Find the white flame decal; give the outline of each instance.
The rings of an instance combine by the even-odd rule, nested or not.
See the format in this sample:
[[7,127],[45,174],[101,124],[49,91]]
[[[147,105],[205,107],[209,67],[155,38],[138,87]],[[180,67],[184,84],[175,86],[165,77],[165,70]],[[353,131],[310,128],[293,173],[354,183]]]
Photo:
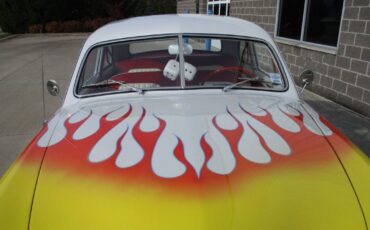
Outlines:
[[[115,153],[117,145],[118,140],[123,136],[121,144],[121,150],[116,161],[116,165],[121,168],[130,167],[138,163],[141,159],[143,155],[143,151],[141,147],[133,137],[131,132],[131,128],[138,120],[142,112],[142,108],[136,106],[132,111],[129,117],[123,120],[113,128],[99,140],[96,144],[92,149],[89,155],[89,160],[96,163],[103,161],[111,157]],[[131,151],[127,154],[126,152],[127,150]],[[122,112],[121,115],[125,113]]]
[[109,113],[106,118],[107,121],[113,121],[118,119],[125,115],[129,110],[129,105],[125,105],[125,106],[120,107],[117,109]]
[[[207,143],[211,146],[213,154],[207,163],[207,168],[211,171],[218,174],[225,175],[231,173],[234,169],[236,165],[236,161],[233,153],[231,149],[229,144],[223,135],[212,125],[210,125],[210,130],[205,136]],[[229,114],[225,113],[226,114],[220,114],[216,116],[216,123],[222,128],[226,130],[232,130],[237,128],[237,124],[235,120],[233,120]]]
[[121,142],[121,150],[117,158],[116,159],[116,165],[121,168],[126,168],[134,166],[142,160],[144,156],[144,152],[140,145],[137,144],[136,141],[132,135],[131,128],[129,128],[126,134],[123,138]]
[[293,120],[288,117],[281,109],[277,107],[272,107],[274,108],[268,109],[268,110],[271,115],[274,122],[281,128],[286,130],[290,132],[297,133],[300,131],[300,128],[298,124]]
[[[151,157],[151,166],[154,173],[158,176],[164,178],[175,178],[181,176],[188,170],[193,170],[198,178],[200,177],[205,167],[213,173],[224,175],[230,174],[237,166],[235,154],[240,154],[244,159],[257,164],[269,164],[272,160],[270,154],[274,153],[283,156],[292,154],[291,148],[286,140],[276,131],[259,120],[259,118],[270,116],[277,127],[291,133],[297,133],[301,132],[301,127],[297,122],[298,117],[302,118],[304,127],[315,135],[332,135],[332,131],[321,121],[319,116],[309,105],[294,103],[287,104],[281,103],[277,105],[276,100],[265,100],[256,105],[253,100],[240,102],[234,101],[221,102],[211,104],[207,109],[201,103],[194,105],[186,101],[173,105],[163,105],[165,106],[174,106],[163,111],[176,111],[169,114],[163,114],[157,104],[133,105],[126,104],[117,106],[91,108],[87,107],[76,111],[70,116],[59,112],[48,124],[48,129],[38,141],[40,147],[52,146],[62,141],[67,136],[67,129],[64,125],[81,123],[72,136],[75,143],[98,133],[103,118],[106,122],[117,122],[114,127],[107,131],[93,146],[88,156],[88,160],[93,163],[97,163],[107,160],[116,154],[115,165],[122,169],[133,167],[141,162],[145,156],[144,149],[135,138],[133,134],[134,126],[140,121],[138,128],[140,132],[153,132],[160,129],[160,120],[164,121],[165,125],[156,142]],[[221,130],[232,132],[239,128],[243,130],[236,146],[238,153],[233,152],[231,145]],[[212,150],[212,155],[207,157],[201,145],[202,137]],[[175,155],[175,150],[181,143],[183,147],[182,161]]]
[[180,176],[185,173],[186,169],[185,165],[181,162],[174,156],[173,151],[177,145],[179,140],[177,136],[173,135],[166,136],[166,140],[163,139],[159,139],[153,152],[152,161],[151,161],[153,172],[157,175],[164,178],[174,178]]
[[242,135],[241,139],[238,144],[238,149],[241,155],[248,160],[254,162],[254,163],[265,164],[270,162],[271,158],[267,151],[265,150],[261,144],[258,136],[252,129],[249,124],[247,124],[242,127],[244,127],[244,131]]
[[76,140],[81,140],[90,136],[95,133],[99,130],[100,126],[99,122],[101,117],[100,116],[93,113],[92,113],[90,117],[89,116],[85,122],[77,129],[73,135],[73,139]]
[[[305,108],[300,111],[306,111],[308,112],[304,113],[304,120],[305,118],[306,122],[304,122],[305,126],[311,130],[316,134],[318,135],[322,135],[322,132],[325,136],[329,136],[332,135],[332,131],[324,124],[322,122],[318,113],[315,112],[309,105],[305,104],[304,105],[300,105],[304,107]],[[312,118],[314,120],[315,124],[312,124]],[[317,126],[318,126],[320,130],[317,130]],[[311,116],[311,119],[308,118],[308,116]]]
[[72,115],[68,121],[69,123],[74,124],[80,122],[85,119],[91,114],[91,110],[86,111],[84,110],[80,110],[78,111]]
[[236,161],[231,149],[227,141],[216,129],[212,128],[210,133],[207,133],[205,137],[207,142],[209,143],[212,149],[213,154],[212,156],[207,163],[207,168],[211,171],[217,174],[225,175],[231,173],[235,167],[236,163]]
[[[67,131],[64,125],[65,120],[61,119],[62,115],[63,114],[57,114],[48,124],[48,128],[46,133],[40,138],[38,142],[38,146],[43,147],[51,146],[56,144],[63,140],[67,134]],[[56,130],[54,133],[54,129]]]
[[[174,150],[178,143],[178,140],[181,140],[184,146],[184,152],[186,160],[191,164],[195,171],[198,176],[200,175],[200,172],[205,162],[205,157],[202,149],[200,145],[200,141],[202,136],[205,132],[201,132],[205,129],[205,125],[203,120],[197,116],[169,116],[165,118],[166,123],[166,127],[162,134],[159,138],[158,143],[155,148],[153,154],[153,158],[158,158],[163,156],[161,155],[173,156]],[[167,173],[163,170],[164,177],[168,177],[171,175],[164,175]],[[167,144],[171,144],[169,148]],[[193,124],[190,127],[189,124]],[[175,158],[172,160],[175,161]]]

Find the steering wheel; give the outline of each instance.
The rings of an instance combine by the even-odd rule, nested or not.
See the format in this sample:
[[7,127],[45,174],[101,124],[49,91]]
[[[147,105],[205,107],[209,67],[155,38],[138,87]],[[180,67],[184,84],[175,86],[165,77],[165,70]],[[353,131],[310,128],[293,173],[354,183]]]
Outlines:
[[213,71],[207,75],[204,81],[203,82],[209,81],[208,80],[216,75],[221,74],[219,73],[230,72],[235,72],[243,74],[249,76],[247,77],[255,78],[256,76],[256,75],[252,70],[244,68],[245,67],[239,66],[230,66],[226,67],[222,67]]

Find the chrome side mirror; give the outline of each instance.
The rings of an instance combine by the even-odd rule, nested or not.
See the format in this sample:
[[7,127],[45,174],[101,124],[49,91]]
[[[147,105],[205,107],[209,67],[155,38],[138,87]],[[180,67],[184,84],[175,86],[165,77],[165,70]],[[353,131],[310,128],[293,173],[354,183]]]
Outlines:
[[300,77],[299,77],[303,86],[301,91],[300,94],[301,96],[305,88],[313,82],[314,78],[314,72],[310,70],[304,70],[300,75]]
[[55,96],[59,95],[60,89],[59,85],[58,84],[55,80],[48,80],[46,85],[47,87],[47,89],[50,95]]

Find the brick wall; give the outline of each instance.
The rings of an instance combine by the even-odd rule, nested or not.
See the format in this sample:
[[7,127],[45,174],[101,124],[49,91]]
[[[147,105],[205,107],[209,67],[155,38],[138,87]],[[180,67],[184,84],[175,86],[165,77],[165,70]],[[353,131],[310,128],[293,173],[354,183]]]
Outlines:
[[188,12],[191,13],[195,13],[196,11],[196,0],[178,0],[177,3],[177,13],[184,13]]
[[199,12],[205,14],[207,13],[207,0],[200,0],[199,3]]
[[276,11],[277,1],[275,0],[231,0],[230,5],[230,16],[241,18],[255,23],[259,25],[273,36],[275,28]]
[[[178,0],[177,3],[177,13],[186,13],[188,10],[189,12],[190,13],[195,13],[196,11],[196,0]],[[205,14],[207,11],[207,0],[199,0],[199,13]]]
[[[370,4],[369,0],[344,0],[344,12],[342,24],[339,35],[339,44],[335,54],[323,51],[314,47],[306,48],[276,39],[278,45],[284,56],[288,66],[297,83],[299,84],[298,77],[301,72],[307,68],[312,69],[315,73],[315,78],[314,82],[308,89],[367,116],[370,117],[370,9]],[[277,0],[231,0],[230,11],[230,15],[254,22],[263,28],[273,36],[275,32],[276,20]],[[191,0],[178,1],[178,10],[182,7],[193,2],[195,13],[195,1]]]

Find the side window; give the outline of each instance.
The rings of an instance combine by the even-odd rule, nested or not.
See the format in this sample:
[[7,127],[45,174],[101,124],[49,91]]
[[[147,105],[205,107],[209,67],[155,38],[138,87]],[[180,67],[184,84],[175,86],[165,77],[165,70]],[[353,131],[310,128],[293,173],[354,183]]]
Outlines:
[[[175,53],[170,53],[170,47],[178,47],[178,36],[170,36],[172,37],[154,38],[150,38],[143,40],[135,40],[124,42],[107,44],[95,47],[89,53],[85,61],[83,69],[79,79],[77,93],[80,95],[84,95],[96,93],[107,93],[115,91],[124,92],[132,92],[144,90],[156,90],[160,88],[179,87],[181,82],[179,71],[179,55]],[[171,69],[171,63],[175,63],[176,67]]]
[[102,60],[102,67],[103,69],[107,68],[107,67],[112,65],[112,46],[106,46],[108,47],[104,47],[103,51]]
[[277,64],[274,57],[269,48],[265,45],[261,43],[257,43],[252,44],[254,45],[254,50],[256,62],[256,71],[255,71],[258,76],[260,76],[266,80],[270,81],[274,87],[274,88],[279,89],[283,88],[283,85],[282,76],[280,72]]
[[92,81],[96,76],[99,70],[98,67],[99,60],[98,49],[93,49],[88,56],[86,60],[86,64],[84,66],[81,83],[85,84]]
[[240,55],[241,65],[244,66],[248,66],[248,68],[253,69],[255,68],[257,64],[255,58],[254,59],[253,42],[243,41],[241,42],[240,43],[240,51],[239,49]]
[[254,49],[256,54],[257,64],[258,68],[263,71],[269,73],[278,73],[274,59],[270,51],[267,47],[267,46],[262,44],[256,43],[254,43]]

